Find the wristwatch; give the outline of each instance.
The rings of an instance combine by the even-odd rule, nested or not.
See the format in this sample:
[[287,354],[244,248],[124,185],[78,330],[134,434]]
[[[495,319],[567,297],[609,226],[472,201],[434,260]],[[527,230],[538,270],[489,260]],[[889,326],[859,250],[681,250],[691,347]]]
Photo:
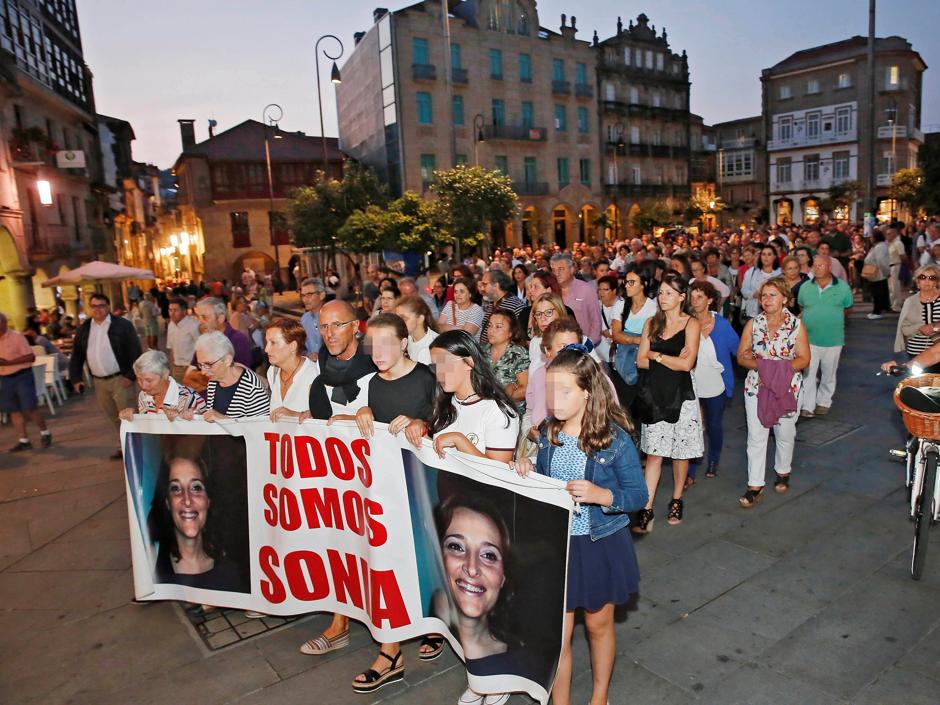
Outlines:
[[663,354],[661,353],[659,353],[657,357],[655,359],[656,362],[662,364]]

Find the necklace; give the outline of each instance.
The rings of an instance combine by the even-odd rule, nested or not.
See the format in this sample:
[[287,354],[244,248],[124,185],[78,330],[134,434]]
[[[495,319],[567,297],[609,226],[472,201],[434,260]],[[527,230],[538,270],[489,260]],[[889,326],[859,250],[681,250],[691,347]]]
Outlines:
[[288,390],[289,390],[292,379],[303,363],[303,359],[299,359],[295,367],[285,379],[284,376],[284,370],[281,369],[281,393],[282,401],[286,396]]

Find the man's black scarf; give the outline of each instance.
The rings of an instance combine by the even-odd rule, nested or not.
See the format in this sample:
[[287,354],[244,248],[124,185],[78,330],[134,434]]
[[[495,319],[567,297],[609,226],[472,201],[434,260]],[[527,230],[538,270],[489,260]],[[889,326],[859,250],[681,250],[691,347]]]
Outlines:
[[363,377],[377,370],[370,356],[365,354],[360,342],[354,355],[341,370],[330,364],[333,359],[324,344],[319,351],[320,374],[311,385],[309,395],[309,406],[312,417],[316,419],[327,420],[333,415],[333,408],[326,387],[332,387],[332,400],[339,404],[348,404],[356,399],[360,391],[357,381]]

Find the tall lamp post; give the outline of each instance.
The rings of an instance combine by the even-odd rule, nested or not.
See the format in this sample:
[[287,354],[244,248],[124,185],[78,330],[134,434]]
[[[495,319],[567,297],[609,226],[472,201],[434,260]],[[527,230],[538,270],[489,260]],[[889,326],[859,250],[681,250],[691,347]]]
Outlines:
[[[891,148],[891,181],[890,186],[893,186],[893,175],[897,172],[896,163],[896,131],[897,113],[898,111],[896,102],[893,98],[890,105],[886,110],[886,116],[891,128],[892,147]],[[892,223],[895,219],[896,200],[894,194],[891,194],[891,215]]]
[[279,254],[279,246],[274,223],[275,219],[274,196],[269,137],[269,129],[272,125],[275,130],[274,139],[280,139],[277,124],[283,117],[283,112],[280,106],[272,103],[267,105],[263,110],[262,117],[266,166],[269,197],[269,238],[274,247],[276,268],[275,276],[278,283],[282,283],[281,270]]
[[479,162],[478,147],[479,143],[485,142],[485,132],[484,134],[485,118],[481,113],[477,113],[474,117],[473,122],[474,157],[474,162],[475,166],[479,166]]
[[327,34],[320,37],[315,44],[315,58],[319,117],[322,145],[322,163],[324,175],[326,175],[328,166],[327,157],[327,143],[324,128],[322,98],[319,67],[320,57],[320,42],[326,39],[333,39],[339,46],[339,51],[335,56],[331,54],[324,48],[323,55],[327,58],[333,61],[331,73],[331,79],[332,83],[337,84],[341,83],[341,77],[336,61],[341,58],[344,52],[344,47],[342,41],[334,35]]
[[625,129],[625,125],[621,122],[615,126],[616,132],[616,140],[614,143],[614,164],[615,180],[612,199],[615,211],[614,228],[614,237],[615,241],[619,239],[620,221],[620,214],[618,202],[619,186],[621,182],[619,171],[619,151],[625,148],[625,143],[623,137],[623,133]]

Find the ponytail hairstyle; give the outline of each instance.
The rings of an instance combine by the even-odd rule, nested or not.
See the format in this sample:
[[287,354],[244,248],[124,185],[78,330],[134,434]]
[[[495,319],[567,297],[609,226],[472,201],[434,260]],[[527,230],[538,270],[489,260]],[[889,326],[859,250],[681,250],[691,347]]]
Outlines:
[[[608,381],[597,362],[588,354],[579,350],[565,348],[547,365],[547,372],[560,371],[572,374],[576,379],[578,387],[588,393],[587,402],[582,421],[578,446],[581,451],[588,455],[609,447],[616,436],[616,425],[629,434],[633,432],[633,425],[623,408],[615,400]],[[561,445],[557,434],[562,430],[563,422],[550,415],[544,423],[548,439],[554,445]]]
[[423,317],[423,324],[426,330],[437,332],[436,321],[428,305],[424,299],[417,295],[402,297],[396,304],[396,308],[404,308],[409,311],[412,315]]
[[[496,378],[492,365],[472,336],[463,330],[450,330],[438,336],[430,345],[430,349],[440,349],[471,362],[471,385],[476,395],[482,399],[494,400],[506,418],[506,429],[511,418],[518,418],[518,412],[514,402],[510,399]],[[432,415],[428,425],[430,435],[433,435],[457,420],[457,411],[452,401],[453,393],[441,389],[436,398]]]
[[[674,270],[667,270],[663,276],[660,288],[667,285],[685,298],[680,305],[680,313],[691,315],[689,296],[689,286],[688,277],[681,275]],[[648,333],[650,341],[661,340],[666,326],[666,313],[659,307],[656,313],[649,320],[649,326]]]

